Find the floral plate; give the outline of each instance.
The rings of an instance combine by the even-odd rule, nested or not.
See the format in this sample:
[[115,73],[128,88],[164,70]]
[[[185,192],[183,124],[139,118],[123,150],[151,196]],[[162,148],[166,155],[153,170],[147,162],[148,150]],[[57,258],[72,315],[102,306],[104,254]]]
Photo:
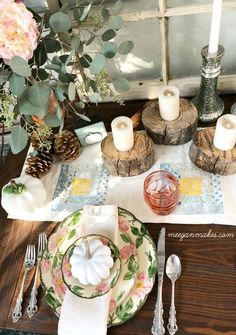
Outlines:
[[[85,298],[94,298],[106,294],[116,284],[120,274],[121,262],[119,255],[119,250],[115,244],[109,239],[104,236],[98,235],[88,235],[82,237],[77,240],[71,245],[69,247],[66,251],[63,257],[62,264],[62,277],[64,282],[71,292],[80,297]],[[114,262],[112,268],[111,268],[109,277],[106,279],[101,281],[97,286],[93,285],[85,285],[81,284],[79,280],[72,276],[71,269],[70,258],[73,253],[74,248],[82,243],[85,240],[90,241],[93,239],[100,240],[104,244],[105,244],[110,248],[112,257]],[[103,288],[99,290],[98,287]]]
[[[127,294],[119,289],[119,284],[117,283],[112,290],[108,322],[108,326],[118,325],[128,320],[142,307],[146,300],[148,294],[153,287],[157,268],[156,265],[156,252],[154,243],[145,226],[129,212],[123,209],[119,208],[119,237],[122,241],[128,243],[121,249],[118,241],[117,245],[119,245],[121,260],[130,260],[126,263],[128,271],[126,273],[122,268],[119,279],[123,277],[123,282],[133,279],[135,281],[132,290]],[[58,225],[54,234],[50,236],[48,246],[43,255],[40,269],[42,286],[44,286],[46,300],[58,317],[64,297],[67,288],[63,282],[60,268],[58,268],[58,263],[61,263],[63,255],[56,253],[58,244],[62,245],[63,240],[70,240],[69,245],[79,237],[76,234],[76,229],[79,225],[82,209],[72,214]],[[137,251],[139,269],[137,269],[137,264],[135,260],[135,251]],[[54,268],[54,273],[50,270]],[[117,297],[115,300],[113,296]]]

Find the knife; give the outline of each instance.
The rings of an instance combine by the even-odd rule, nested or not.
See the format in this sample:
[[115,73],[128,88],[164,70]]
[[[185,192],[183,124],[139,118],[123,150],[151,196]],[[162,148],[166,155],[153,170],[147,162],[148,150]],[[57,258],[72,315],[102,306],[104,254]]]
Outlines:
[[162,295],[163,279],[164,275],[165,257],[165,238],[166,228],[163,227],[160,232],[159,234],[157,248],[157,258],[158,274],[157,272],[158,280],[158,284],[157,299],[154,312],[154,316],[153,325],[151,330],[153,335],[164,335],[165,333],[164,323],[163,316],[163,310]]

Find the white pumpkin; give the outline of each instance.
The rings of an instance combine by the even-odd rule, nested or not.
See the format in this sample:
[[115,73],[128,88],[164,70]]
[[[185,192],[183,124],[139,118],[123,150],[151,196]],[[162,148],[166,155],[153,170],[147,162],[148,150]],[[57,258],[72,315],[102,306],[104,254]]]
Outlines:
[[8,214],[16,214],[16,212],[27,213],[31,213],[44,205],[47,197],[47,193],[43,184],[40,180],[28,175],[23,175],[13,180],[7,184],[2,188],[2,195],[1,202],[2,206]]
[[103,279],[107,279],[110,274],[110,270],[114,263],[113,259],[111,255],[111,251],[108,246],[103,244],[99,239],[93,239],[89,241],[84,241],[78,246],[74,247],[73,253],[70,258],[71,270],[72,276],[78,279],[82,285],[87,285],[91,284],[94,285],[98,285]]

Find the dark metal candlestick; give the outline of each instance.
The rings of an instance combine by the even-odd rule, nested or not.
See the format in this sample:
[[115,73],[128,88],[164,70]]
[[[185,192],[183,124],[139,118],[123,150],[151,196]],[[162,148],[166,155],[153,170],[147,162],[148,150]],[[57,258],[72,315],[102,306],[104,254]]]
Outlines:
[[217,87],[218,77],[220,73],[221,67],[221,60],[224,54],[224,48],[219,45],[218,50],[218,54],[214,57],[210,57],[208,54],[208,46],[204,47],[201,52],[202,59],[201,78],[201,82],[200,89],[198,94],[192,101],[196,107],[198,111],[198,117],[201,122],[206,123],[212,122],[216,121],[218,117],[222,115],[224,110],[224,105],[223,101],[219,97],[217,91]]

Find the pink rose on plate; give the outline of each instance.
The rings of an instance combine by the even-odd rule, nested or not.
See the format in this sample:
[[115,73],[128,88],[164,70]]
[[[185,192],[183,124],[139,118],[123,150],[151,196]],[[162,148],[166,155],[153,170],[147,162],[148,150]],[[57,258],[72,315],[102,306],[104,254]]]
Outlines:
[[98,292],[102,292],[103,293],[108,292],[110,288],[109,287],[107,283],[102,283],[96,286],[96,291]]
[[153,286],[152,282],[148,277],[146,273],[142,272],[138,274],[136,283],[135,284],[135,289],[133,294],[141,298],[145,297],[151,290]]
[[7,65],[10,61],[13,56],[19,56],[26,60],[30,59],[33,55],[33,51],[36,49],[39,32],[35,21],[31,12],[27,10],[26,6],[21,2],[14,2],[14,0],[1,0],[0,3],[0,58],[2,58]]
[[63,262],[63,271],[65,275],[65,276],[70,277],[72,276],[71,269],[70,259],[69,258],[65,258]]
[[41,271],[44,273],[48,273],[50,271],[51,267],[51,261],[49,259],[45,259],[44,261],[44,258],[41,262]]
[[109,311],[113,311],[111,310],[115,309],[116,305],[116,300],[115,299],[111,299],[109,305]]
[[63,281],[61,271],[62,270],[58,269],[53,272],[53,285],[56,293],[63,298],[64,298],[66,291],[67,288]]
[[119,223],[118,221],[119,226],[119,230],[123,232],[127,232],[129,229],[129,224],[125,218],[123,217],[119,217]]
[[132,244],[131,244],[124,246],[120,251],[120,255],[122,259],[127,259],[131,257],[131,256],[135,254],[136,250],[136,247]]

